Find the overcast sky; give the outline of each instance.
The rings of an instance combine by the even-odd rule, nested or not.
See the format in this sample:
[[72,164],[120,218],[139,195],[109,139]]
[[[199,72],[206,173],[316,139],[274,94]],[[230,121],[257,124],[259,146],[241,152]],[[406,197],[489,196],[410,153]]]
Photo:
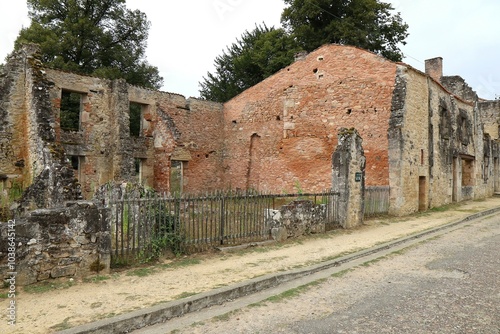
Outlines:
[[[152,24],[148,41],[147,58],[150,63],[158,67],[164,79],[164,86],[161,90],[197,97],[199,88],[198,83],[207,72],[213,70],[213,59],[245,31],[253,29],[256,23],[264,22],[269,26],[279,26],[280,15],[284,5],[283,0],[193,0],[171,1],[145,0],[127,0],[127,6],[132,9],[139,9],[145,13]],[[496,62],[500,53],[500,46],[498,34],[500,27],[498,16],[500,12],[500,0],[491,0],[394,0],[390,1],[409,26],[410,35],[402,49],[406,56],[404,61],[420,70],[424,70],[424,59],[440,56],[444,58],[444,75],[461,75],[482,97],[491,99],[500,94],[500,68]],[[0,15],[0,57],[1,61],[13,48],[13,43],[23,25],[28,27],[26,0],[0,0],[2,4]]]

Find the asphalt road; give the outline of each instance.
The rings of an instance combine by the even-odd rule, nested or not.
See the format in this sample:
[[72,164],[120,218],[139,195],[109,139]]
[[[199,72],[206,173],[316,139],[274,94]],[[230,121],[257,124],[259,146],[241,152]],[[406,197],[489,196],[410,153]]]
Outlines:
[[[253,304],[239,308],[222,305],[217,311],[219,315],[211,318],[194,313],[183,318],[181,323],[168,323],[156,328],[155,333],[347,333],[477,333],[500,334],[500,215],[495,215],[466,223],[459,228],[375,260],[360,264],[341,275],[337,274],[311,284],[307,287],[293,290],[274,298],[267,291],[267,300],[260,296],[260,301],[254,300]],[[220,313],[225,307],[228,313]]]

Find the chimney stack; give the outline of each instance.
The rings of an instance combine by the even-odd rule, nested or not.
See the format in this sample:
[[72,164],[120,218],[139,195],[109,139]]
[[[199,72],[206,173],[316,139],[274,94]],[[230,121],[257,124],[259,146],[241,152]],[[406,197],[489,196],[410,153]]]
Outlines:
[[441,57],[436,57],[436,58],[425,60],[425,71],[427,75],[428,75],[437,81],[440,82],[441,78],[443,75],[443,58]]

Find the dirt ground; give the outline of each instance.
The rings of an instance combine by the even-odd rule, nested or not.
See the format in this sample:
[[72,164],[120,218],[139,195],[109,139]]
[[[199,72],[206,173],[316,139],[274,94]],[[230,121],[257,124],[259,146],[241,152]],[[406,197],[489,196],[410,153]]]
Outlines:
[[[109,275],[91,277],[81,281],[66,279],[29,286],[21,289],[16,297],[17,311],[17,326],[8,326],[7,311],[0,311],[0,333],[49,333],[159,304],[267,274],[306,266],[330,259],[340,255],[356,251],[457,220],[476,212],[500,206],[500,198],[492,198],[482,201],[470,202],[441,211],[433,211],[402,218],[387,218],[373,219],[366,221],[364,226],[351,230],[335,230],[323,235],[318,235],[297,239],[282,243],[240,250],[204,254],[165,261],[158,265],[113,272]],[[6,310],[9,300],[5,298],[7,290],[3,289],[0,293],[0,310]]]

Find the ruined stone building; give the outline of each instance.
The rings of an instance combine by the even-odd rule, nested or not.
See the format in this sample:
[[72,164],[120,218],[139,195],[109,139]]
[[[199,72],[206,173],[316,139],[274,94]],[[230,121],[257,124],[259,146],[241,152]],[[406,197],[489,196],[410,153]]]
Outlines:
[[137,181],[161,191],[197,193],[225,189],[253,189],[272,192],[320,191],[331,187],[331,161],[340,128],[356,128],[362,137],[366,161],[365,185],[370,186],[390,186],[390,209],[393,214],[405,214],[453,202],[490,196],[497,190],[499,173],[498,120],[500,106],[497,102],[480,100],[460,77],[442,77],[442,58],[429,60],[423,73],[403,63],[395,63],[373,53],[350,46],[326,45],[302,58],[224,104],[183,97],[179,95],[134,87],[121,80],[108,80],[45,68],[37,59],[36,48],[30,45],[11,56],[0,79],[0,176],[4,193],[15,184],[29,190],[24,200],[32,207],[44,207],[79,197],[90,198],[99,186],[112,181]]

